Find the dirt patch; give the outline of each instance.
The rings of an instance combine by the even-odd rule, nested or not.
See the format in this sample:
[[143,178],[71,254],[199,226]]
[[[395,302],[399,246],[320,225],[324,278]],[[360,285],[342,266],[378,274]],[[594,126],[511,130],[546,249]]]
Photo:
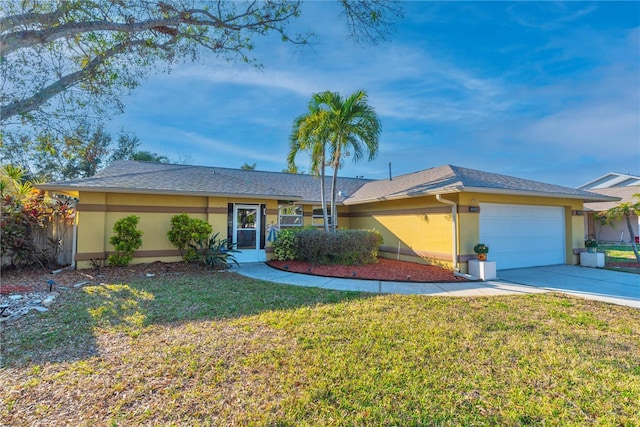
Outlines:
[[379,258],[377,263],[365,265],[352,266],[338,265],[314,265],[308,262],[300,261],[281,261],[273,260],[266,263],[272,267],[288,271],[322,276],[390,281],[431,282],[451,282],[468,281],[464,278],[454,275],[452,271],[437,266],[421,264],[384,258]]
[[[1,272],[0,281],[0,295],[6,295],[18,293],[41,292],[48,291],[51,287],[53,291],[60,287],[72,287],[80,283],[125,283],[143,278],[164,277],[179,274],[185,275],[190,274],[206,274],[210,271],[203,266],[181,262],[171,263],[155,262],[148,264],[139,264],[126,267],[102,267],[98,270],[94,269],[74,270],[67,268],[52,271],[47,269],[37,268],[30,268],[18,270],[5,270]],[[54,280],[54,285],[49,284],[49,280]]]

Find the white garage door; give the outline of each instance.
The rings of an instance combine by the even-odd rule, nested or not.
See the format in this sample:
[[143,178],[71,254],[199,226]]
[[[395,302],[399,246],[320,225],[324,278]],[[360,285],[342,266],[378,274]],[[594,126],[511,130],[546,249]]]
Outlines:
[[495,204],[482,203],[480,207],[480,241],[488,245],[490,249],[488,260],[497,262],[497,269],[504,269],[561,264],[565,264],[565,239],[564,208],[558,207],[523,205]]

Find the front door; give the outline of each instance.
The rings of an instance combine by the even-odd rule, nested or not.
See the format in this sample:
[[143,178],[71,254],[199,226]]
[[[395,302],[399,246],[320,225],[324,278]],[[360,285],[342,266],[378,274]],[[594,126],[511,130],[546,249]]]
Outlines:
[[253,205],[235,204],[233,211],[233,241],[236,249],[241,252],[234,254],[238,262],[253,262],[264,261],[267,255],[260,248],[260,241],[259,230],[261,230],[261,218],[260,205]]

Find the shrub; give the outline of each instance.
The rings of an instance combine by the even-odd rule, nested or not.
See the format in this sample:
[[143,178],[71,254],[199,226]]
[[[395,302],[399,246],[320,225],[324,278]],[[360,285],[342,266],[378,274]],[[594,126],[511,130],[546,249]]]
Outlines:
[[204,220],[189,217],[186,213],[171,217],[171,229],[166,233],[171,243],[178,248],[184,261],[189,262],[193,262],[199,260],[199,254],[187,246],[207,239],[212,232],[212,226]]
[[360,230],[339,230],[334,233],[328,233],[315,229],[306,229],[300,231],[295,237],[298,255],[298,259],[311,262],[315,264],[341,264],[352,265],[373,263],[377,261],[378,247],[384,242],[381,235],[378,231]]
[[110,243],[114,246],[115,250],[114,254],[109,255],[108,259],[109,265],[116,266],[127,266],[133,258],[133,253],[142,245],[142,241],[141,237],[143,233],[137,229],[137,225],[140,218],[135,215],[130,215],[119,220],[115,223],[113,228],[115,235],[110,238]]
[[211,237],[199,240],[195,245],[190,243],[190,250],[195,253],[199,260],[203,261],[205,265],[218,269],[227,269],[231,267],[231,263],[239,265],[233,253],[238,253],[239,251],[232,248],[227,239],[218,239],[218,232]]
[[373,263],[377,261],[378,249],[383,242],[382,234],[374,230],[341,230],[335,234],[338,238],[336,251],[335,253],[338,258],[336,262],[342,264],[352,265]]
[[298,258],[298,252],[296,236],[303,228],[297,227],[285,228],[278,233],[277,238],[273,244],[275,260],[294,260]]
[[56,260],[58,240],[53,239],[49,241],[49,248],[40,247],[36,242],[36,232],[49,226],[54,221],[61,219],[65,221],[71,221],[74,213],[70,203],[57,200],[53,200],[46,196],[45,192],[33,188],[30,182],[24,180],[24,171],[6,164],[0,171],[0,202],[1,206],[0,227],[0,256],[3,268],[6,261],[14,268],[19,268],[35,264],[53,266]]
[[326,233],[323,231],[313,228],[300,230],[295,237],[297,254],[297,259],[311,262],[315,264],[326,264],[330,263],[329,255],[331,251],[333,233]]

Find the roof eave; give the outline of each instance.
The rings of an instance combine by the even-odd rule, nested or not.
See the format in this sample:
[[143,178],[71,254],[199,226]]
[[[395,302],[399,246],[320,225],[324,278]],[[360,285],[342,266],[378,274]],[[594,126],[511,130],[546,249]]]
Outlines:
[[287,195],[283,194],[279,195],[250,194],[242,193],[219,193],[211,192],[189,191],[166,190],[158,189],[135,189],[116,187],[101,187],[97,188],[89,187],[58,186],[54,185],[43,184],[41,185],[36,185],[36,188],[63,194],[75,194],[75,198],[81,192],[106,193],[139,194],[164,195],[187,196],[222,197],[229,197],[247,199],[287,200],[301,201],[301,197],[296,195]]
[[457,187],[453,188],[449,188],[431,191],[416,193],[402,193],[395,195],[384,196],[376,197],[370,197],[365,199],[361,199],[351,200],[347,199],[344,201],[344,205],[353,205],[377,202],[384,201],[388,201],[428,196],[434,196],[438,194],[448,194],[457,193],[461,192],[461,189]]
[[459,190],[466,192],[473,192],[495,194],[514,195],[559,198],[564,198],[580,200],[584,202],[618,201],[620,198],[601,195],[590,193],[589,195],[577,194],[557,193],[540,191],[520,190],[503,189],[499,188],[475,187],[464,187]]
[[515,195],[539,197],[576,199],[585,202],[598,202],[617,201],[622,200],[619,198],[592,193],[588,196],[580,194],[555,193],[538,191],[517,190],[481,187],[469,187],[459,186],[411,194],[403,193],[389,196],[373,197],[365,199],[359,199],[351,201],[347,200],[343,203],[346,205],[353,205],[392,200],[405,199],[416,197],[433,196],[440,194],[448,194],[466,192],[495,194],[508,195]]

